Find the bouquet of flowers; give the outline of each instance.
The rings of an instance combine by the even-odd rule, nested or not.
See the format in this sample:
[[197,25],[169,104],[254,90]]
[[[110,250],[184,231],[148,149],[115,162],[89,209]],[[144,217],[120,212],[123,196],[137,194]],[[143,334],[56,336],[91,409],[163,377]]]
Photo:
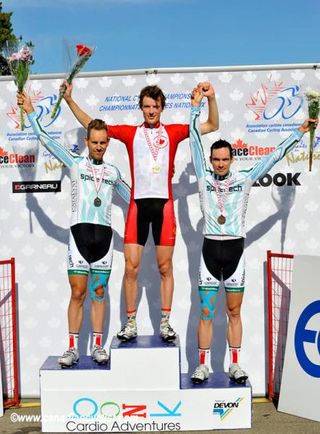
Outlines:
[[[68,75],[67,76],[66,81],[70,84],[75,77],[81,70],[94,52],[94,47],[89,47],[85,45],[78,44],[76,47],[77,55],[76,59],[73,64]],[[66,86],[62,86],[60,90],[59,97],[52,113],[51,118],[53,119],[56,115],[61,103],[64,94],[66,90]]]
[[[320,93],[312,90],[305,93],[305,94],[308,104],[308,112],[309,118],[313,119],[317,119],[319,115],[320,103]],[[310,172],[312,168],[313,154],[314,144],[315,132],[315,128],[313,124],[311,124],[310,127],[310,134],[309,157],[309,170]]]
[[[4,49],[11,73],[13,77],[19,93],[22,92],[26,82],[29,76],[30,71],[30,67],[34,62],[33,51],[34,45],[30,42],[25,43],[20,39],[15,40],[7,41],[6,45]],[[24,109],[20,108],[20,127],[23,132],[24,129],[24,115],[23,110]]]

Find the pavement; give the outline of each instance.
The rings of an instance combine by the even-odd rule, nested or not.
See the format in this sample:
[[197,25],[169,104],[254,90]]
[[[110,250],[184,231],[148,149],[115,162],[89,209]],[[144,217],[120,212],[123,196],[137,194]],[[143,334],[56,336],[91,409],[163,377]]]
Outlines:
[[[276,403],[262,399],[253,399],[253,406],[252,429],[203,431],[193,431],[189,432],[183,431],[179,433],[190,434],[208,433],[213,432],[216,434],[275,434],[320,434],[320,422],[313,421],[279,412],[276,410]],[[6,409],[3,417],[0,417],[0,434],[33,434],[42,433],[40,418],[40,401],[23,400],[19,408]],[[20,421],[16,419],[29,415],[29,421]],[[167,432],[161,432],[164,434],[170,434]]]

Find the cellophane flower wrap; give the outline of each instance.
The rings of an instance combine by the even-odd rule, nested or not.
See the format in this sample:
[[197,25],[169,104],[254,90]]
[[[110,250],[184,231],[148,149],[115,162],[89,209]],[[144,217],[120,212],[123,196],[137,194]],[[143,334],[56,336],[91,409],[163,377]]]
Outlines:
[[[320,92],[312,90],[305,93],[305,96],[307,100],[308,106],[308,114],[309,118],[313,119],[317,119],[319,115],[320,103]],[[310,124],[310,128],[309,132],[310,136],[309,153],[309,171],[313,170],[312,169],[313,156],[314,144],[315,132],[315,128],[314,124]]]
[[[34,45],[30,42],[24,42],[18,38],[17,40],[7,41],[4,51],[10,68],[11,73],[13,77],[19,93],[22,92],[27,81],[30,73],[30,67],[34,62],[33,51]],[[20,108],[20,127],[23,132],[24,129],[24,115],[23,110],[24,109]]]
[[[75,48],[76,48],[76,59],[73,64],[66,78],[66,80],[70,85],[75,77],[81,70],[87,62],[92,55],[94,51],[95,47],[89,47],[85,45],[77,44]],[[62,87],[59,94],[59,97],[52,113],[51,118],[53,119],[56,115],[61,103],[63,97],[67,87]]]

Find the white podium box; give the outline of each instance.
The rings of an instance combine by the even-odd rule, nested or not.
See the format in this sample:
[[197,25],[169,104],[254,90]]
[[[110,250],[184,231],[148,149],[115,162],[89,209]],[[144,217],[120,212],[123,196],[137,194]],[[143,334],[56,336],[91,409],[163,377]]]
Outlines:
[[58,363],[58,357],[49,357],[40,369],[42,432],[131,432],[230,429],[251,427],[251,385],[247,381],[245,385],[239,385],[230,381],[226,373],[211,373],[209,380],[201,385],[194,385],[187,374],[180,374],[180,357],[179,340],[173,343],[165,343],[157,336],[141,336],[134,341],[122,344],[117,338],[113,338],[110,351],[110,365],[100,366],[92,361],[90,356],[81,356],[78,365],[68,369],[61,369]]

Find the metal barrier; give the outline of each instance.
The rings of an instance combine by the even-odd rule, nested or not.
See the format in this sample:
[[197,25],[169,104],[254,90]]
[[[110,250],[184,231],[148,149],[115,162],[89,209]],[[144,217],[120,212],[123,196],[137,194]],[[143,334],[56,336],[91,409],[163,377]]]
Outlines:
[[268,395],[269,399],[278,398],[280,390],[281,378],[283,366],[285,347],[287,335],[288,319],[292,281],[292,272],[294,255],[290,254],[285,254],[273,253],[267,250],[267,269],[268,303],[268,383]]
[[15,270],[15,258],[0,261],[0,355],[2,374],[2,380],[4,400],[4,407],[8,407],[18,405],[19,401],[18,361],[17,328],[17,312],[16,293]]

